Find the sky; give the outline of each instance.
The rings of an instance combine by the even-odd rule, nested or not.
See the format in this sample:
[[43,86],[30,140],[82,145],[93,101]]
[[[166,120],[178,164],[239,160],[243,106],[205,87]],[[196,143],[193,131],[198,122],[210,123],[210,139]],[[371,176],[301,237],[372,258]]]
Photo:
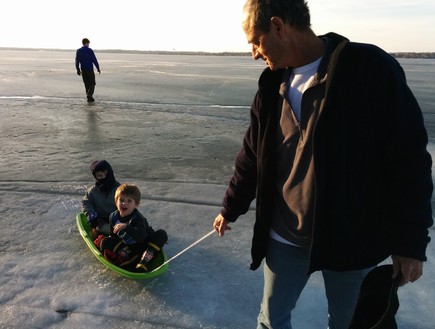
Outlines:
[[[221,0],[217,1],[199,0],[125,0],[121,1],[105,0],[81,0],[69,1],[47,0],[16,0],[1,2],[0,47],[76,49],[81,46],[81,39],[85,37],[90,38],[92,49],[159,50],[171,51],[242,52],[251,51],[241,27],[242,10],[245,0]],[[308,0],[312,18],[312,27],[316,34],[323,34],[331,31],[344,35],[353,41],[373,43],[390,52],[408,51],[423,52],[435,52],[435,0]]]

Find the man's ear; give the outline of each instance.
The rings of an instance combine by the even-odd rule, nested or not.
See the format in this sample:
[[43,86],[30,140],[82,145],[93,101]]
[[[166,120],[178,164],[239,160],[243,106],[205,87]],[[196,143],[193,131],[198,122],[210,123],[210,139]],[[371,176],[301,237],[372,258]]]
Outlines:
[[284,27],[285,23],[284,22],[280,17],[274,16],[270,19],[271,30],[275,32],[273,33],[276,33],[281,36],[284,31]]

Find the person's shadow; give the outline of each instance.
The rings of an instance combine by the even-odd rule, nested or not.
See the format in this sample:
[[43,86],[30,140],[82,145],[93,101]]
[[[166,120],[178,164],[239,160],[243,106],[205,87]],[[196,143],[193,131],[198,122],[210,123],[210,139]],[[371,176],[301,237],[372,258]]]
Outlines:
[[91,141],[94,146],[97,144],[100,139],[101,135],[101,130],[99,124],[101,120],[99,113],[98,107],[95,107],[95,103],[89,103],[89,107],[86,109],[87,115],[87,124],[88,140]]

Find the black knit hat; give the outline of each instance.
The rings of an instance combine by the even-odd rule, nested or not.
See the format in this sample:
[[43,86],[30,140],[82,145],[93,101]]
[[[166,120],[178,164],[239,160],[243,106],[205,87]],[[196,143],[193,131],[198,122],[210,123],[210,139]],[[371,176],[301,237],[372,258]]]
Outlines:
[[[113,170],[110,164],[105,160],[96,160],[91,163],[90,168],[92,174],[96,180],[96,181],[95,185],[102,191],[107,193],[111,190],[114,185],[115,181],[115,178]],[[95,176],[96,172],[100,171],[104,171],[102,170],[107,170],[107,174],[105,178],[100,180],[98,180]]]
[[95,173],[99,171],[107,170],[108,171],[113,171],[111,165],[105,160],[96,160],[91,163],[90,168],[91,171],[93,176],[95,177]]
[[397,292],[401,278],[400,272],[393,280],[393,265],[383,265],[375,268],[367,274],[362,283],[360,293],[352,320],[349,329],[397,329],[397,325],[395,319],[395,315],[399,307],[399,302]]

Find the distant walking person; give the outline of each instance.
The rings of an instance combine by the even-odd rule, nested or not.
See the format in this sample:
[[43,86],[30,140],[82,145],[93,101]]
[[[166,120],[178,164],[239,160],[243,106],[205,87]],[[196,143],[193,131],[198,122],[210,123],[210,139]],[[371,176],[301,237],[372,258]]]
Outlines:
[[77,49],[75,61],[75,65],[77,70],[77,74],[82,76],[86,91],[87,99],[88,102],[95,102],[93,96],[96,83],[95,80],[95,76],[93,68],[94,64],[99,74],[101,73],[98,61],[93,50],[89,47],[90,41],[86,37],[82,41],[83,46],[81,48]]

